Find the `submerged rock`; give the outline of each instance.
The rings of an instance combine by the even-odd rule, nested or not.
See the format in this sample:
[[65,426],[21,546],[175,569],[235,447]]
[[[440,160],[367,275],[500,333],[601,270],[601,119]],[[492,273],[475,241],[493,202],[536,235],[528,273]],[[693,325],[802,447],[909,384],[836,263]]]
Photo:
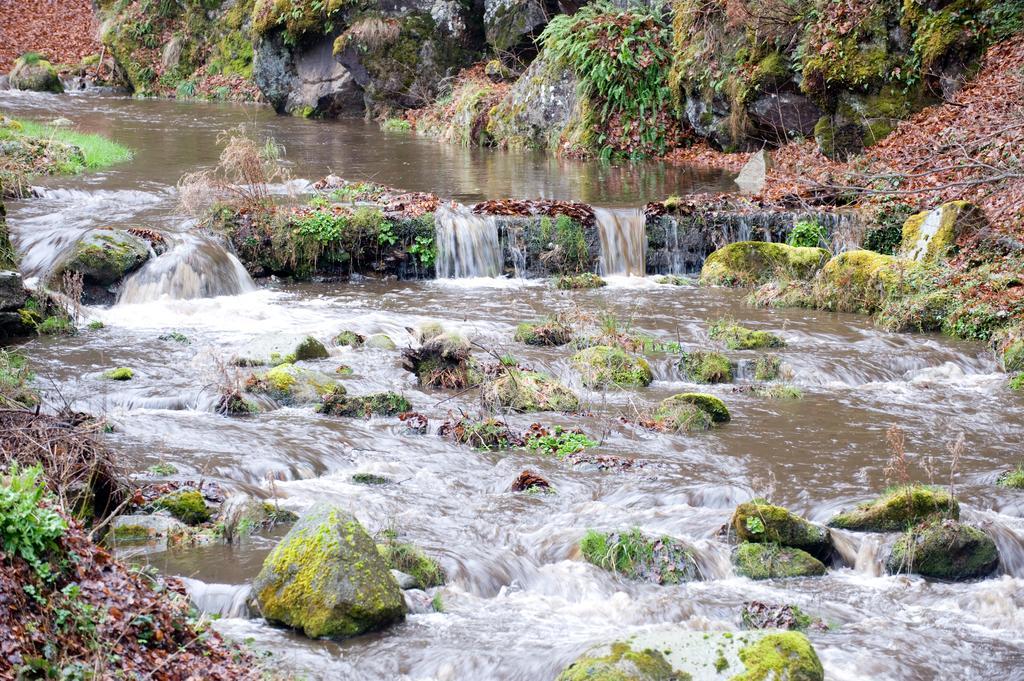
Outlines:
[[577,412],[580,407],[579,397],[571,390],[555,379],[540,372],[508,368],[499,376],[484,383],[482,389],[482,399],[490,409],[507,409],[518,412],[559,411],[564,412]]
[[28,59],[21,57],[15,63],[13,68],[9,74],[8,79],[11,88],[19,90],[25,90],[42,92],[63,93],[64,89],[57,72],[53,65],[48,61],[40,58]]
[[996,570],[1000,561],[998,549],[993,539],[978,528],[952,520],[931,520],[909,530],[896,541],[886,563],[887,570],[892,574],[911,573],[933,578],[956,581],[960,581],[987,576]]
[[692,548],[679,540],[666,536],[654,538],[645,535],[638,528],[624,533],[605,533],[589,530],[580,542],[581,553],[588,562],[607,570],[618,573],[633,579],[666,585],[678,584],[703,578],[693,554]]
[[759,543],[743,542],[733,550],[732,561],[738,574],[756,580],[816,576],[823,576],[826,572],[826,566],[814,556],[800,549],[769,543]]
[[366,338],[364,343],[365,347],[384,350],[395,350],[397,347],[394,341],[387,335],[382,333],[374,334]]
[[760,285],[777,278],[808,280],[813,277],[829,258],[829,253],[825,249],[806,247],[793,247],[780,243],[747,241],[729,244],[708,256],[701,270],[700,281],[701,285],[741,286],[750,287]]
[[944,518],[959,519],[959,503],[944,490],[920,486],[908,486],[892,490],[874,500],[859,504],[855,509],[837,514],[827,522],[828,526],[846,530],[880,532],[902,531],[925,520]]
[[321,503],[308,510],[269,555],[252,587],[259,610],[267,620],[301,630],[310,638],[329,637],[346,637],[381,629],[405,618],[405,605],[398,585],[369,535],[355,517],[338,507]]
[[620,348],[608,346],[595,346],[581,351],[572,357],[572,364],[581,374],[583,384],[589,388],[602,388],[611,386],[622,387],[645,387],[653,381],[653,374],[647,361],[641,357],[626,352]]
[[625,640],[594,648],[576,660],[557,677],[557,681],[824,681],[824,671],[810,640],[803,633],[792,631],[703,632],[666,625],[649,630]]
[[792,513],[785,508],[769,504],[761,500],[756,500],[738,505],[730,521],[731,527],[740,541],[756,543],[774,543],[803,550],[821,559],[827,558],[831,551],[828,530],[812,523]]

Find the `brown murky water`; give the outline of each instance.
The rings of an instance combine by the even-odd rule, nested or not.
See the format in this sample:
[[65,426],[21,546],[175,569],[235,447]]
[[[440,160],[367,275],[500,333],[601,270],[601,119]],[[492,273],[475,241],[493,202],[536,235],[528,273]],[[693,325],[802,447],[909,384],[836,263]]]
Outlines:
[[[445,612],[414,616],[385,633],[338,643],[312,641],[237,615],[218,620],[218,629],[272,651],[274,664],[309,678],[396,679],[549,679],[587,647],[661,622],[699,629],[735,629],[744,600],[791,602],[835,625],[831,631],[810,633],[830,680],[1024,679],[1024,493],[996,488],[994,478],[1024,455],[1024,398],[1010,393],[984,347],[934,336],[882,334],[862,317],[797,310],[778,311],[749,309],[737,293],[622,278],[603,290],[567,294],[532,281],[486,280],[283,286],[210,299],[160,300],[89,311],[106,326],[68,339],[37,339],[26,348],[46,384],[83,409],[106,413],[118,428],[109,440],[137,469],[172,461],[186,478],[204,475],[231,487],[268,492],[270,476],[284,506],[299,512],[315,500],[333,500],[353,510],[371,531],[391,526],[441,560],[451,579],[441,591]],[[245,119],[281,136],[300,176],[316,177],[328,171],[470,199],[507,195],[573,198],[611,205],[634,205],[685,186],[708,188],[723,178],[688,184],[658,166],[615,169],[445,147],[417,138],[386,136],[360,123],[327,124],[278,118],[256,109],[77,98],[0,96],[0,103],[22,114],[61,115],[108,132],[141,150],[137,162],[99,175],[50,181],[42,198],[10,205],[10,224],[30,264],[53,256],[53,234],[114,222],[182,229],[171,186],[181,172],[213,160],[216,133]],[[412,341],[408,330],[430,319],[467,333],[483,345],[559,376],[583,394],[592,416],[535,415],[508,419],[520,429],[535,421],[580,427],[602,440],[597,452],[643,459],[648,465],[629,472],[587,471],[522,451],[479,452],[428,436],[409,435],[394,419],[348,420],[321,417],[308,408],[286,408],[243,420],[214,415],[214,392],[224,359],[287,346],[308,333],[325,340],[343,329],[389,333],[401,347]],[[920,463],[932,457],[937,484],[949,482],[948,442],[964,431],[968,447],[955,482],[966,517],[996,536],[1003,560],[999,575],[965,585],[883,574],[880,536],[843,534],[847,561],[822,578],[755,582],[734,575],[717,532],[736,504],[762,493],[818,522],[884,488],[885,430],[896,423],[905,429],[915,477],[929,481]],[[778,402],[711,386],[730,406],[733,422],[708,434],[673,436],[639,431],[619,419],[689,388],[667,355],[653,357],[656,381],[646,390],[600,393],[583,390],[568,363],[569,349],[528,348],[511,342],[515,323],[561,310],[613,315],[654,336],[692,346],[705,343],[708,321],[725,315],[783,335],[789,344],[781,352],[805,398]],[[634,527],[681,538],[694,545],[711,579],[672,588],[623,581],[578,559],[573,548],[585,530]],[[274,539],[264,537],[239,547],[212,546],[153,554],[147,559],[165,571],[199,580],[191,586],[203,608],[228,614],[238,589],[254,576]],[[401,390],[435,426],[450,411],[478,412],[477,398],[422,391],[398,365],[398,351],[332,348],[332,358],[312,363],[330,371],[341,362],[354,368],[348,391]],[[539,471],[558,488],[554,496],[513,495],[508,485],[524,467]],[[126,385],[100,380],[103,369],[131,365],[136,378]],[[385,474],[396,482],[371,488],[350,483],[352,472]],[[189,337],[187,345],[157,338],[173,329]]]

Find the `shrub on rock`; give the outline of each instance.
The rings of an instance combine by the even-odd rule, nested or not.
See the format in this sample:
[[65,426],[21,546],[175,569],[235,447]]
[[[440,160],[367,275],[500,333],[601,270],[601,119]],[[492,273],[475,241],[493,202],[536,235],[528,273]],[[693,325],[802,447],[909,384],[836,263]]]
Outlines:
[[303,631],[309,638],[332,637],[347,637],[381,629],[404,619],[405,607],[400,589],[373,541],[359,522],[343,509],[327,504],[318,504],[304,514],[266,559],[253,585],[253,594],[259,610],[265,619]]
[[705,261],[700,274],[700,284],[705,285],[715,285],[751,287],[767,283],[775,279],[810,280],[829,258],[828,251],[820,248],[794,247],[779,243],[747,241],[730,244],[712,253]]
[[572,357],[572,364],[581,373],[583,384],[589,388],[602,388],[610,386],[625,387],[643,387],[649,385],[654,379],[649,365],[645,359],[626,352],[620,348],[607,346],[595,346],[581,351]]
[[930,520],[909,530],[896,541],[887,560],[886,567],[891,574],[912,573],[933,578],[956,581],[962,581],[987,576],[996,570],[1000,559],[997,547],[993,539],[978,528],[953,520]]
[[344,387],[337,381],[325,375],[299,367],[291,363],[283,363],[261,374],[250,376],[246,383],[246,391],[253,393],[266,394],[275,400],[284,404],[301,404],[319,401],[326,395],[343,391]]
[[894,489],[871,501],[859,504],[855,509],[837,514],[827,522],[828,526],[846,530],[882,532],[902,531],[925,520],[946,517],[953,519],[959,519],[959,503],[944,490],[921,486],[906,486]]

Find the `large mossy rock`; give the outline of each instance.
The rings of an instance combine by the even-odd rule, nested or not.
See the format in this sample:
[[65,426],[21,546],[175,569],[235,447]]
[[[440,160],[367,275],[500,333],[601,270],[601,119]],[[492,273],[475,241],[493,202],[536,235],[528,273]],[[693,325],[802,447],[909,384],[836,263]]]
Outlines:
[[722,400],[714,396],[701,393],[682,393],[667,398],[661,402],[652,415],[652,420],[659,429],[671,432],[688,432],[706,430],[717,424],[728,422],[731,417],[727,407]]
[[699,383],[711,384],[716,383],[727,383],[733,380],[732,364],[724,354],[717,352],[705,350],[693,350],[682,354],[678,364],[679,368],[687,379]]
[[944,259],[954,254],[959,237],[984,227],[986,220],[982,211],[975,205],[965,201],[955,201],[942,204],[930,211],[926,211],[913,215],[906,220],[903,226],[900,254],[908,259],[922,261],[935,261]]
[[482,399],[491,409],[507,409],[517,412],[528,412],[549,411],[572,412],[579,411],[580,403],[578,395],[555,379],[540,372],[515,369],[507,369],[499,376],[484,383],[482,390]]
[[771,543],[763,543],[743,542],[733,549],[732,560],[738,574],[755,580],[818,576],[824,575],[827,570],[825,565],[815,557],[803,550]]
[[[95,229],[88,232],[75,244],[57,269],[57,276],[69,271],[80,273],[86,286],[109,287],[118,283],[127,275],[141,267],[150,258],[150,250],[147,241],[125,231],[106,229]],[[50,283],[59,285],[60,280],[55,277]]]
[[827,526],[835,528],[856,531],[888,532],[903,531],[923,521],[940,518],[959,519],[959,503],[944,490],[920,486],[898,487],[873,500],[859,504],[855,509],[837,514],[827,522]]
[[812,523],[792,513],[787,509],[757,500],[738,505],[730,519],[730,524],[738,539],[745,542],[758,543],[774,543],[803,550],[820,559],[825,559],[832,550],[827,529]]
[[580,551],[587,561],[597,566],[633,579],[664,585],[671,585],[703,579],[691,547],[678,540],[668,536],[650,537],[635,528],[627,532],[611,532],[607,533],[589,530],[580,541]]
[[828,310],[872,314],[880,310],[891,296],[899,294],[906,278],[918,265],[913,261],[865,250],[856,250],[842,253],[828,261],[814,281],[813,295],[816,306]]
[[653,375],[649,365],[644,358],[628,353],[620,348],[608,346],[595,346],[579,351],[572,359],[573,366],[580,372],[583,384],[589,388],[598,389],[612,386],[621,387],[645,387],[653,381]]
[[292,405],[319,402],[329,395],[344,394],[344,387],[337,380],[325,374],[299,367],[291,363],[283,363],[261,374],[251,376],[246,383],[246,391],[256,394],[264,394],[283,404]]
[[23,57],[17,60],[9,75],[9,84],[13,89],[56,93],[63,93],[64,89],[62,85],[57,72],[50,62],[42,59],[27,60]]
[[733,632],[713,632],[693,631],[667,625],[649,630],[623,641],[596,647],[576,660],[557,677],[557,681],[824,681],[824,669],[809,639],[800,632],[769,630]]
[[943,580],[960,581],[987,576],[997,569],[1000,559],[996,544],[990,536],[976,527],[948,519],[929,521],[909,530],[896,541],[887,560],[886,567],[891,574],[912,573]]
[[581,122],[584,117],[584,105],[579,93],[578,80],[571,70],[543,54],[534,60],[501,101],[491,110],[488,121],[487,132],[497,145],[512,148],[527,148],[554,151],[559,148],[564,132],[576,122]]
[[546,4],[543,0],[484,0],[484,26],[487,43],[499,53],[503,53],[523,48],[530,49],[534,39],[548,22],[549,16]]
[[253,593],[260,612],[267,620],[301,630],[309,637],[347,637],[381,629],[405,618],[405,605],[398,585],[372,539],[354,517],[340,508],[327,504],[318,504],[304,514],[266,559],[253,585]]
[[700,281],[701,285],[717,285],[751,287],[765,284],[772,280],[783,279],[810,280],[828,259],[830,254],[825,249],[806,247],[793,247],[780,243],[748,241],[732,243],[708,255],[701,270]]

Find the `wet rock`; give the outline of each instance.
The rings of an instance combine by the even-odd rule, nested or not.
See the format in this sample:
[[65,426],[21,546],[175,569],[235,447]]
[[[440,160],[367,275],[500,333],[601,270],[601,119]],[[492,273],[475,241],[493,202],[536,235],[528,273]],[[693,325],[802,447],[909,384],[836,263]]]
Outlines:
[[199,525],[211,519],[211,512],[207,506],[202,493],[196,490],[181,490],[159,498],[152,504],[156,507],[167,511],[175,518],[188,525]]
[[18,59],[8,76],[8,81],[11,88],[19,90],[26,90],[42,92],[63,93],[64,89],[56,70],[48,61],[41,59],[27,59],[23,57]]
[[701,393],[683,393],[664,399],[652,414],[650,427],[666,432],[690,432],[710,429],[717,423],[724,423],[730,420],[728,409],[719,398]]
[[188,529],[184,523],[168,515],[152,514],[117,515],[111,526],[112,536],[117,540],[142,540],[159,537],[164,538],[186,535]]
[[582,102],[579,92],[577,79],[571,71],[542,53],[530,65],[505,96],[490,113],[487,131],[499,145],[514,148],[529,148],[553,151],[557,149],[564,130],[582,114]]
[[347,637],[381,629],[404,619],[405,605],[398,585],[369,535],[354,517],[337,506],[321,503],[308,510],[269,555],[252,587],[259,611],[267,620],[301,630],[310,638],[331,637]]
[[701,285],[742,286],[749,287],[764,284],[780,276],[801,280],[810,280],[829,258],[829,252],[821,248],[793,247],[780,243],[746,241],[733,243],[717,250],[708,256],[701,270],[700,281]]
[[340,416],[366,418],[374,415],[385,416],[392,416],[409,411],[412,407],[408,400],[402,395],[391,392],[375,393],[363,396],[349,396],[343,388],[324,396],[322,403],[317,407],[317,411],[322,414]]
[[506,409],[517,412],[528,412],[549,411],[572,412],[578,411],[580,407],[579,397],[571,390],[555,379],[540,372],[509,368],[498,376],[485,382],[482,387],[482,401],[492,409]]
[[561,290],[577,290],[598,288],[606,286],[607,282],[597,275],[592,273],[584,273],[580,274],[559,276],[555,281],[555,288]]
[[324,374],[299,367],[291,363],[283,363],[263,373],[251,375],[246,382],[246,392],[264,394],[283,404],[305,404],[321,401],[326,395],[341,393],[345,389],[337,380]]
[[950,519],[928,521],[909,530],[896,541],[886,563],[886,570],[893,574],[912,573],[932,578],[955,581],[962,581],[986,576],[998,569],[1000,558],[996,544],[990,536],[976,527]]
[[514,337],[517,342],[521,342],[528,345],[553,347],[565,345],[573,339],[573,332],[570,326],[556,320],[547,320],[549,321],[521,323],[517,326]]
[[781,337],[766,331],[749,329],[728,320],[717,320],[709,329],[709,337],[714,340],[723,342],[728,349],[735,350],[743,350],[784,347],[786,343]]
[[821,111],[809,98],[801,94],[789,92],[771,92],[763,95],[752,101],[747,107],[747,111],[757,135],[766,141],[774,143],[784,143],[794,139],[808,138],[813,135],[815,126],[821,116]]
[[334,37],[327,34],[298,47],[287,45],[281,33],[271,33],[257,40],[254,45],[253,81],[277,112],[303,116],[333,116],[362,113],[364,108],[363,93],[348,69],[336,61],[333,55]]
[[983,229],[987,222],[983,212],[976,205],[963,201],[953,201],[941,205],[932,210],[915,214],[906,220],[903,226],[900,255],[912,260],[925,261],[937,261],[947,258],[955,253],[957,243],[963,235]]
[[744,604],[741,618],[745,629],[778,629],[802,631],[811,628],[826,630],[828,626],[819,618],[810,616],[797,606],[792,604],[786,604],[768,603],[760,601],[752,601]]
[[601,568],[621,574],[632,579],[665,585],[670,585],[703,579],[691,548],[683,542],[668,536],[650,537],[635,528],[623,533],[614,532],[606,533],[589,530],[580,542],[580,551],[587,561]]
[[732,560],[738,574],[755,580],[815,576],[823,576],[826,572],[825,564],[801,549],[781,546],[777,544],[743,542],[733,549]]
[[872,314],[878,311],[892,294],[900,289],[909,275],[915,270],[916,262],[864,250],[846,251],[831,259],[822,269],[813,286],[814,306],[829,310]]
[[429,614],[435,612],[440,612],[436,606],[439,596],[435,595],[433,598],[425,591],[414,588],[406,589],[402,592],[406,608],[410,614]]
[[381,333],[377,334],[373,334],[366,338],[364,345],[365,347],[369,348],[385,350],[395,350],[397,347],[395,343],[388,335]]
[[241,493],[229,497],[222,505],[217,519],[225,540],[230,543],[249,536],[260,530],[270,528],[279,524],[297,521],[297,515],[274,504],[257,499],[247,494]]
[[328,358],[330,355],[324,344],[309,335],[298,344],[291,355],[294,361],[299,361],[321,359]]
[[393,537],[388,540],[377,545],[378,551],[392,573],[397,572],[411,578],[412,587],[401,587],[426,589],[445,584],[446,576],[443,569],[438,562],[413,545],[396,541]]
[[923,521],[946,517],[944,518],[959,519],[959,504],[944,490],[919,486],[910,486],[895,489],[873,500],[859,504],[856,508],[850,511],[839,513],[828,521],[827,526],[854,531],[885,532],[902,531]]
[[557,677],[557,681],[766,681],[770,679],[792,681],[824,681],[824,670],[810,640],[803,633],[787,631],[702,632],[667,625],[651,629],[625,640],[594,648],[575,661]]
[[28,293],[23,286],[23,281],[19,272],[15,271],[6,271],[0,270],[0,311],[15,311],[24,305],[28,297]]
[[809,522],[786,509],[760,500],[755,500],[737,506],[730,521],[731,527],[740,541],[756,543],[774,543],[803,550],[824,561],[832,551],[827,529]]
[[543,0],[484,0],[484,24],[487,43],[499,53],[525,48],[529,49],[534,39],[548,22],[549,12]]
[[529,493],[550,491],[552,488],[551,484],[544,478],[535,472],[530,470],[524,470],[513,482],[510,488],[512,492],[525,492]]
[[607,346],[595,346],[581,351],[572,357],[572,364],[581,374],[583,384],[588,388],[597,389],[608,387],[645,387],[653,381],[653,374],[647,361],[641,357],[626,352],[620,348]]
[[389,484],[393,481],[389,477],[368,473],[356,473],[351,476],[352,483],[367,485],[384,485]]
[[354,331],[346,330],[339,333],[334,339],[335,346],[346,346],[354,348],[358,348],[364,344],[366,340],[365,336],[359,334]]
[[391,569],[390,572],[398,584],[400,589],[405,590],[418,588],[418,582],[416,578],[408,574],[395,569]]
[[687,379],[699,383],[727,383],[733,381],[732,364],[726,356],[717,352],[702,350],[696,350],[683,353],[679,363],[679,368]]
[[75,272],[81,274],[86,288],[85,295],[86,301],[109,302],[112,297],[103,291],[117,284],[127,275],[140,268],[150,257],[148,242],[125,231],[108,229],[95,229],[88,232],[81,238],[57,266],[50,280],[50,286],[59,288],[64,272]]

